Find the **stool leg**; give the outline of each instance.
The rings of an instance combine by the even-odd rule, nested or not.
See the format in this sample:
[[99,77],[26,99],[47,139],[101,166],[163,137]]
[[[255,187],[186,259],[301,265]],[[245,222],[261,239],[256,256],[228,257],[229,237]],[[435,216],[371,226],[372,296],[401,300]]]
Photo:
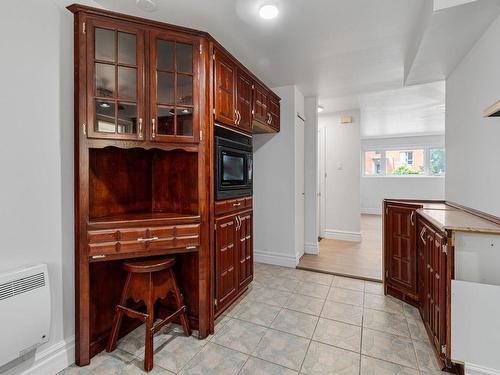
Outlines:
[[[177,308],[179,308],[183,306],[185,306],[184,303],[182,294],[181,294],[176,281],[175,275],[172,269],[171,268],[169,269],[171,280],[173,281],[173,285],[174,293],[177,304]],[[180,316],[181,323],[183,327],[183,329],[185,336],[191,336],[191,331],[186,311],[186,306],[183,313]]]
[[153,278],[151,273],[149,275],[149,292],[146,303],[147,311],[148,316],[146,320],[145,350],[144,361],[144,370],[148,372],[152,370],[153,366],[153,342],[154,310],[153,289],[154,289],[152,277]]
[[[123,318],[123,311],[116,307],[112,329],[109,336],[108,341],[106,348],[106,352],[110,352],[114,350]],[[124,286],[119,304],[120,305],[124,306],[126,302],[127,298],[128,287],[132,276],[130,272],[127,275],[126,281]]]

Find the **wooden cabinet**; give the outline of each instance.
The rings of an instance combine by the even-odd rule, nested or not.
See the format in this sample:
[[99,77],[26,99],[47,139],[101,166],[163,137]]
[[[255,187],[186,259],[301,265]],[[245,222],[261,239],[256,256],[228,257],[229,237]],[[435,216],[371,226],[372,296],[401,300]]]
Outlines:
[[451,295],[451,279],[452,271],[448,254],[448,237],[446,232],[440,230],[422,217],[417,211],[424,204],[417,202],[384,201],[384,266],[385,272],[384,283],[385,293],[418,307],[423,321],[432,344],[443,369],[451,366],[450,332],[449,315],[449,299]]
[[[87,52],[87,122],[84,127],[89,138],[95,138],[184,143],[199,142],[199,99],[201,87],[199,82],[200,60],[199,48],[200,44],[200,37],[170,31],[152,30],[132,22],[89,17],[85,23]],[[149,35],[148,44],[145,39],[145,34]],[[145,64],[147,56],[150,64]]]
[[216,228],[215,267],[216,271],[216,283],[216,307],[217,311],[224,309],[232,299],[236,297],[238,286],[238,280],[236,261],[238,249],[237,248],[237,231],[238,223],[235,215],[217,219],[215,222]]
[[270,120],[268,108],[268,91],[264,87],[259,84],[254,84],[253,109],[253,120],[258,122],[261,125],[268,125]]
[[269,125],[278,132],[280,131],[280,103],[278,99],[274,96],[271,96],[269,100],[269,115],[270,120]]
[[384,228],[384,250],[385,285],[389,292],[415,305],[418,301],[417,284],[417,276],[416,211],[419,207],[418,205],[390,203],[385,205]]
[[247,209],[225,216],[215,219],[215,240],[216,244],[215,251],[215,303],[216,315],[222,313],[246,288],[253,278],[253,212]]
[[242,66],[229,56],[218,48],[214,47],[213,57],[214,63],[214,118],[216,122],[247,133],[279,132],[280,128],[280,100],[276,95],[252,78]]
[[149,81],[150,109],[151,118],[150,137],[151,141],[176,142],[194,142],[199,140],[199,98],[200,94],[199,73],[199,51],[200,41],[197,37],[166,31],[155,31],[150,33],[150,77]]
[[213,56],[214,62],[214,115],[215,121],[231,126],[236,126],[236,71],[236,66],[230,57],[215,47]]
[[145,66],[144,45],[144,30],[138,26],[125,22],[113,21],[106,19],[89,18],[86,23],[86,43],[87,47],[86,72],[87,81],[86,104],[86,112],[87,122],[82,125],[89,138],[136,140],[144,140],[145,102],[144,79]]
[[418,240],[419,268],[418,280],[420,297],[420,310],[424,323],[439,356],[445,361],[447,357],[447,297],[447,271],[448,267],[447,250],[447,236],[439,231],[422,219],[418,220],[418,228],[419,236]]
[[241,69],[237,69],[236,94],[236,101],[237,127],[241,130],[251,133],[252,131],[252,100],[253,84],[252,79]]

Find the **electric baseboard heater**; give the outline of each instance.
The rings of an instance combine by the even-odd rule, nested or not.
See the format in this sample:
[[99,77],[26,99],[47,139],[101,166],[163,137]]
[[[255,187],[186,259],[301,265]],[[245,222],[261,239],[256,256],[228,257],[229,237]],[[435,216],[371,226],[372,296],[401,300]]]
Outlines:
[[0,353],[0,367],[11,361],[32,351],[42,344],[48,341],[51,315],[51,305],[47,264],[41,264],[0,274],[0,341],[2,349]]

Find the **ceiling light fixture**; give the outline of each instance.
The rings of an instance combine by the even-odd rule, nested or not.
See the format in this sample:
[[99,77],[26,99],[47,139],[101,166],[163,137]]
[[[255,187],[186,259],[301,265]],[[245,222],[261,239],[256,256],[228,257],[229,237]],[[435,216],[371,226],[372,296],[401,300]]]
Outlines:
[[318,113],[320,113],[324,111],[324,107],[320,105],[318,105],[317,109]]
[[278,16],[279,12],[278,8],[274,5],[270,4],[268,4],[261,7],[260,6],[259,13],[260,17],[264,19],[272,19]]
[[101,103],[98,105],[102,108],[110,108],[111,105],[107,103]]
[[148,12],[152,12],[156,10],[157,8],[156,2],[153,0],[136,0],[136,6],[142,10]]

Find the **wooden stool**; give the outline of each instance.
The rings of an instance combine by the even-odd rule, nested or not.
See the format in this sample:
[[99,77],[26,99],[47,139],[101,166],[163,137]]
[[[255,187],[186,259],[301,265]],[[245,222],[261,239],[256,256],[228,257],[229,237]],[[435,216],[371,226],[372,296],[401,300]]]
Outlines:
[[[116,308],[113,325],[106,348],[106,352],[111,352],[114,348],[117,340],[123,315],[133,318],[139,319],[146,323],[144,370],[151,371],[153,367],[153,335],[157,332],[164,326],[179,316],[182,324],[185,335],[190,337],[191,333],[184,303],[172,268],[175,262],[175,258],[166,258],[162,259],[134,262],[124,263],[123,267],[128,273],[119,304]],[[155,324],[154,311],[154,306],[158,299],[163,299],[167,297],[169,292],[172,292],[175,298],[177,311]],[[125,306],[126,302],[131,297],[135,302],[142,301],[146,304],[146,313],[142,313]]]

